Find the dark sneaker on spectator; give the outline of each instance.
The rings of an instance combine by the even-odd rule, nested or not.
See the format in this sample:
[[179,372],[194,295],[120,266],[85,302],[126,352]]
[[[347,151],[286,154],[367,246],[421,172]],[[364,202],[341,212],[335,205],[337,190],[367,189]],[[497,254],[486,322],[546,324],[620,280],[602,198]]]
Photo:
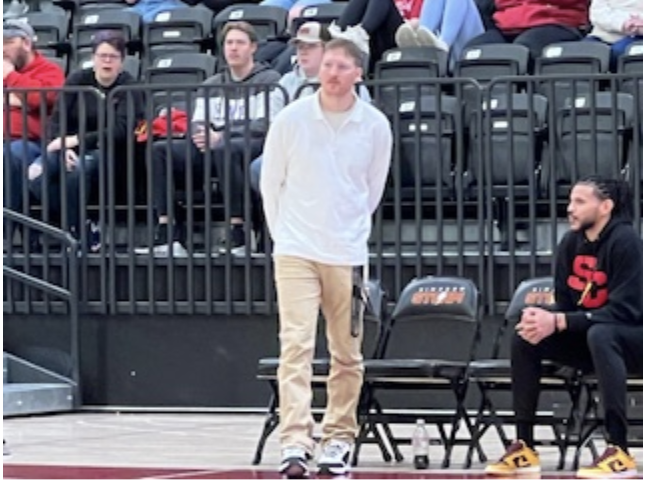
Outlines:
[[177,239],[177,228],[171,228],[171,239],[168,238],[169,231],[166,224],[158,224],[155,229],[154,241],[152,247],[143,247],[135,248],[135,254],[143,255],[147,255],[151,254],[156,257],[184,257],[188,254],[185,248]]
[[87,242],[88,252],[93,253],[98,253],[101,248],[101,232],[99,226],[95,223],[89,220],[86,222],[86,226]]
[[280,474],[289,479],[304,479],[309,477],[308,457],[307,453],[303,448],[296,446],[282,448],[281,461],[279,468]]
[[318,470],[319,474],[324,475],[339,476],[347,474],[350,470],[350,457],[352,449],[352,445],[347,442],[339,440],[331,440],[324,445],[323,450],[318,462]]

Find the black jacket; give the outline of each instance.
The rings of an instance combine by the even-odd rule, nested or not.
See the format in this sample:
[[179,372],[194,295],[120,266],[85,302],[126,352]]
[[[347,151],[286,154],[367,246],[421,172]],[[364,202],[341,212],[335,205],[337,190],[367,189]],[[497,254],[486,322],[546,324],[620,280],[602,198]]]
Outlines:
[[[51,139],[69,135],[83,135],[80,144],[88,150],[98,149],[100,137],[99,126],[103,126],[106,142],[110,141],[118,145],[125,145],[129,136],[134,136],[134,131],[139,121],[144,118],[144,109],[143,96],[140,91],[127,93],[123,92],[117,93],[114,98],[115,105],[114,126],[111,132],[112,136],[108,138],[107,122],[108,118],[106,100],[110,92],[118,86],[136,84],[136,80],[128,72],[122,72],[111,86],[106,88],[97,83],[94,73],[92,69],[84,69],[73,73],[68,76],[65,83],[65,88],[76,87],[93,87],[98,91],[98,95],[87,92],[79,93],[69,92],[61,93],[58,100],[51,118],[49,134]],[[100,125],[99,117],[101,112],[105,117]],[[132,117],[128,122],[129,110]]]
[[643,324],[643,293],[642,242],[629,220],[612,219],[603,230],[597,240],[593,242],[587,240],[583,232],[571,231],[564,236],[558,248],[555,282],[555,293],[558,310],[565,313],[568,330],[577,331],[585,331],[594,323]]

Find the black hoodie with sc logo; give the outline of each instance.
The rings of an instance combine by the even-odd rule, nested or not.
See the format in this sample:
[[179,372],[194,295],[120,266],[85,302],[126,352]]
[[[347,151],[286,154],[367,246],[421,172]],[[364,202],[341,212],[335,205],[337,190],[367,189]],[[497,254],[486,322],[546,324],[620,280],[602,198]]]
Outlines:
[[595,242],[589,242],[582,231],[570,231],[564,236],[558,248],[555,282],[555,293],[558,310],[565,313],[568,330],[575,331],[585,331],[594,323],[615,323],[635,325],[643,324],[643,293],[642,242],[628,219],[611,219]]

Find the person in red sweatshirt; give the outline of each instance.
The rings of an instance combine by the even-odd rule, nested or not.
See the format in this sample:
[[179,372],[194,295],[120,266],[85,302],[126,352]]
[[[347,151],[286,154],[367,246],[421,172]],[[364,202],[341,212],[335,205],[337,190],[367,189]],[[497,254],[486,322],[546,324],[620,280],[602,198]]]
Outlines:
[[[34,49],[35,31],[26,21],[18,19],[3,20],[3,89],[5,93],[4,126],[4,144],[3,148],[5,176],[4,187],[4,205],[14,210],[22,211],[22,187],[28,167],[41,155],[41,140],[46,119],[42,117],[51,112],[56,98],[55,88],[61,87],[65,80],[64,72],[57,64],[47,59]],[[48,91],[37,90],[32,92],[24,90],[30,88],[52,88]]]
[[487,30],[467,43],[467,48],[485,44],[500,43],[514,43],[526,46],[530,51],[532,59],[540,56],[544,47],[555,42],[577,41],[583,39],[584,29],[589,23],[588,15],[589,5],[589,0],[511,0],[495,0],[495,12],[492,16],[496,27]]

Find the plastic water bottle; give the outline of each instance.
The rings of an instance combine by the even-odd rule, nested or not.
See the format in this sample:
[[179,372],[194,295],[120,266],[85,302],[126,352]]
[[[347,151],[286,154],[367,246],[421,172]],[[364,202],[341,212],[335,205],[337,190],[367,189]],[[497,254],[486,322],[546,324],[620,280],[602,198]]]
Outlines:
[[427,469],[429,466],[429,436],[423,419],[418,419],[416,422],[416,426],[413,433],[412,440],[413,460],[415,469]]

